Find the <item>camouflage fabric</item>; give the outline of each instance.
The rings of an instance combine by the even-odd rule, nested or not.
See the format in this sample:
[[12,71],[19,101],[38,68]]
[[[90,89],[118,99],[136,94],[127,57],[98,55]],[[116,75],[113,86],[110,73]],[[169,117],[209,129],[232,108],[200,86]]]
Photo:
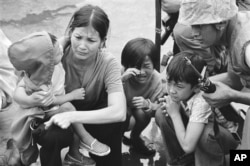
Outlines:
[[218,23],[223,21],[228,20],[235,16],[238,11],[238,7],[236,5],[236,1],[234,0],[183,0],[181,3],[179,18],[178,22],[183,24],[186,25],[192,25],[211,24]]

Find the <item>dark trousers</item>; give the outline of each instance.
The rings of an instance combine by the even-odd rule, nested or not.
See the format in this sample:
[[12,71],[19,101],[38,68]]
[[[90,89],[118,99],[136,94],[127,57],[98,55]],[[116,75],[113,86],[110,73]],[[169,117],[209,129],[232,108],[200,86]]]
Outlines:
[[41,145],[40,152],[40,156],[41,166],[62,166],[61,154],[61,150],[64,148],[69,146],[73,140],[73,134],[70,128],[64,130],[58,127],[59,126],[52,125],[48,130],[44,130],[40,133],[38,133],[35,135],[34,136],[35,141],[40,145]]
[[97,139],[101,142],[110,146],[111,150],[110,154],[106,156],[101,157],[90,154],[93,159],[95,160],[96,164],[96,166],[121,166],[122,164],[122,160],[121,147],[123,128],[122,123],[114,123],[110,124],[90,125],[85,124],[84,126],[89,133],[95,138]]

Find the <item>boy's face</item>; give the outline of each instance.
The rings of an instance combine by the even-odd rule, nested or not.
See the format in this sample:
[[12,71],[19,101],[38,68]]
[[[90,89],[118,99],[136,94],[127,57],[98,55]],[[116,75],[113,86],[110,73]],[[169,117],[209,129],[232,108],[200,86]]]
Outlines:
[[191,84],[184,82],[167,81],[167,91],[172,100],[176,102],[185,101],[187,101],[193,93],[195,93],[197,89],[197,86],[192,87]]
[[135,80],[141,83],[143,83],[147,82],[150,78],[153,72],[154,68],[153,69],[153,64],[149,57],[147,55],[141,66],[140,70],[140,74],[139,74],[135,76]]
[[61,61],[63,54],[63,49],[60,43],[58,41],[55,43],[54,50],[55,48],[54,53],[55,53],[54,56],[54,64],[56,65],[61,62]]

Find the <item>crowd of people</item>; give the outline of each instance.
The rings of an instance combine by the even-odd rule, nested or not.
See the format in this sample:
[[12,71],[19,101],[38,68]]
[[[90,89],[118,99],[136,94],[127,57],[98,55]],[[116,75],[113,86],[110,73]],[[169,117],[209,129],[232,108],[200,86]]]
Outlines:
[[[15,153],[10,153],[7,160],[8,165],[29,165],[35,162],[39,156],[42,166],[81,165],[112,166],[122,166],[121,142],[132,146],[139,153],[146,155],[153,155],[156,151],[153,146],[146,145],[140,135],[154,117],[161,132],[162,139],[165,146],[166,165],[197,166],[223,166],[228,164],[228,149],[250,149],[250,112],[247,110],[241,143],[234,139],[228,127],[224,125],[226,120],[220,112],[220,108],[235,102],[250,105],[249,93],[250,83],[250,33],[248,26],[250,22],[249,1],[221,0],[182,0],[178,1],[162,0],[162,10],[168,13],[179,13],[178,21],[173,32],[173,37],[179,51],[170,58],[164,75],[155,70],[156,46],[152,40],[141,37],[136,37],[128,41],[122,50],[120,63],[105,47],[110,23],[108,15],[101,7],[89,4],[81,7],[74,12],[65,31],[64,36],[58,38],[51,33],[43,31],[30,34],[16,42],[11,43],[0,30],[0,54],[1,58],[0,67],[0,106],[2,115],[7,112],[13,112],[13,123],[8,124],[11,134],[10,139]],[[206,89],[208,85],[202,81],[203,74],[208,76],[214,86],[214,91],[210,93]],[[61,150],[69,146],[65,159],[61,160]],[[89,153],[89,157],[82,154],[80,149],[86,149]],[[127,131],[132,131],[129,138],[123,134]],[[219,123],[222,118],[224,123]]]

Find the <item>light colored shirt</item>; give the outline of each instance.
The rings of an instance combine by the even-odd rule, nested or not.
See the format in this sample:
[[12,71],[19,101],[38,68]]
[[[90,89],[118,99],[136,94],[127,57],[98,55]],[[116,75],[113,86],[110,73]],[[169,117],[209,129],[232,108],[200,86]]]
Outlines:
[[197,93],[189,99],[187,103],[187,112],[186,112],[189,117],[189,122],[194,122],[203,123],[207,124],[210,116],[212,113],[210,105],[205,101],[201,94],[202,93]]

